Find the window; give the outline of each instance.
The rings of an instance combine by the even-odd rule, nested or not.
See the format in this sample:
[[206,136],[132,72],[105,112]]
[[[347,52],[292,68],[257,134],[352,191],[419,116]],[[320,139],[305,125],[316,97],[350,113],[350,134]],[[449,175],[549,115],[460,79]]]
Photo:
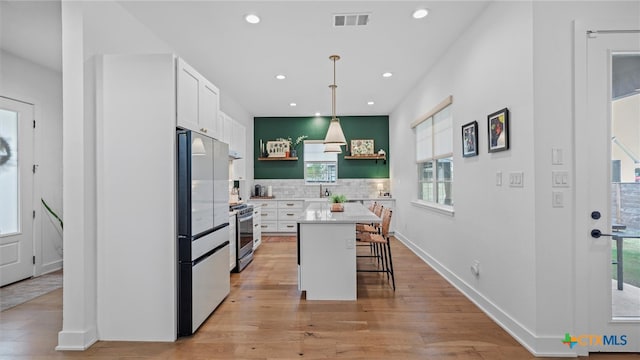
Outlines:
[[304,161],[304,175],[306,184],[335,184],[337,181],[337,153],[325,153],[324,148],[325,146],[322,141],[315,141],[309,140],[304,142],[304,149],[303,153]]
[[452,97],[448,97],[432,111],[420,120],[413,123],[416,134],[416,160],[418,168],[418,201],[420,202],[453,207],[453,151],[452,144],[453,138],[451,108]]

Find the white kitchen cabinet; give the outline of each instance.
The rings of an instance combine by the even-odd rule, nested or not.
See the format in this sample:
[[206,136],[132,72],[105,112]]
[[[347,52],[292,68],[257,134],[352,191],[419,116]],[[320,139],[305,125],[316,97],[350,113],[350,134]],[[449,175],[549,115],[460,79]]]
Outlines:
[[229,245],[230,263],[229,267],[231,272],[236,266],[236,258],[237,244],[236,239],[237,235],[236,216],[235,212],[234,214],[229,216],[229,239],[230,247]]
[[278,225],[277,224],[277,200],[267,200],[257,199],[253,200],[254,206],[260,206],[260,223],[261,233],[270,232],[277,232]]
[[246,127],[237,121],[229,117],[231,126],[230,150],[239,155],[240,159],[233,159],[233,172],[235,180],[241,180],[246,178],[246,162],[245,158],[246,152]]
[[198,132],[211,137],[217,138],[219,130],[218,127],[219,99],[219,89],[211,83],[183,60],[178,57],[176,65],[177,89],[177,125],[186,129]]
[[254,206],[253,223],[254,228],[253,231],[254,242],[253,243],[253,250],[255,251],[261,245],[262,239],[262,227],[261,210],[261,206],[257,205],[259,206]]
[[295,233],[297,230],[297,219],[300,215],[303,210],[304,204],[304,200],[278,200],[278,232],[283,233]]
[[230,145],[230,149],[232,149],[231,143],[232,137],[233,129],[232,125],[233,119],[223,112],[219,112],[218,117],[218,122],[217,124],[219,128],[218,136],[219,135],[218,139]]
[[253,202],[261,205],[261,227],[262,233],[295,233],[297,228],[297,219],[303,210],[304,206],[304,200],[264,200],[260,199]]

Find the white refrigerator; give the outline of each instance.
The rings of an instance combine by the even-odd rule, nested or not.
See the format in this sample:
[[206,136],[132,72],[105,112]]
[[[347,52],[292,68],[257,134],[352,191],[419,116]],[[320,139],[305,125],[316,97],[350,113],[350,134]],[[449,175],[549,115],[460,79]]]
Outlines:
[[176,159],[177,185],[177,240],[178,254],[177,265],[178,309],[177,314],[178,336],[187,336],[193,334],[230,292],[229,256],[229,227],[228,158],[228,145],[215,139],[187,130],[177,129],[177,155]]

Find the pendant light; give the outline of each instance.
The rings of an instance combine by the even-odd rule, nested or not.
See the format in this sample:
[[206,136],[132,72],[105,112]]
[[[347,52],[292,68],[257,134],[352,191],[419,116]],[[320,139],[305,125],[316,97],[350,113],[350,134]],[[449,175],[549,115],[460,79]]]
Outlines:
[[333,84],[329,85],[332,91],[332,118],[323,144],[330,144],[339,146],[342,145],[346,145],[346,140],[338,118],[336,116],[336,90],[337,86],[335,83],[335,65],[336,61],[340,59],[340,55],[332,55],[328,58],[333,61]]
[[337,144],[325,144],[324,148],[324,152],[327,153],[342,153],[341,146]]

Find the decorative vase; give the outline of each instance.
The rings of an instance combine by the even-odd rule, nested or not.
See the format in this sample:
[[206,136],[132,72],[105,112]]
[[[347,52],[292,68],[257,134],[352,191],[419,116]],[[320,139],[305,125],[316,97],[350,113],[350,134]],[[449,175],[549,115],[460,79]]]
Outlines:
[[297,151],[298,150],[295,149],[291,150],[291,154],[290,152],[291,157],[297,157]]
[[288,151],[285,152],[285,157],[289,158],[290,156],[290,152]]
[[342,203],[332,203],[330,211],[333,212],[342,212],[344,211],[344,207]]

